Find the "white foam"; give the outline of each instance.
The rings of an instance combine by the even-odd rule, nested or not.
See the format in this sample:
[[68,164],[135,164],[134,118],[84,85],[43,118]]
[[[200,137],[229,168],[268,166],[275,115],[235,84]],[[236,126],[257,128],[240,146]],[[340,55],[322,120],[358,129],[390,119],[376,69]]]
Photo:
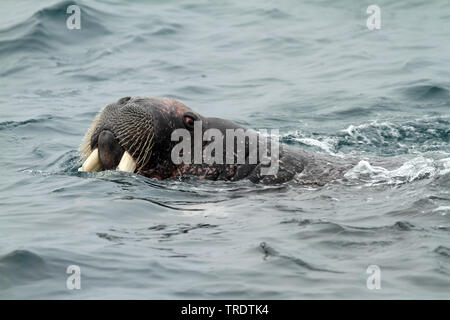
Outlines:
[[335,149],[338,139],[337,137],[326,137],[319,139],[321,140],[308,137],[305,137],[305,135],[298,131],[290,132],[282,135],[282,138],[287,138],[292,141],[298,142],[305,145],[316,147],[329,154],[338,156],[340,156],[333,151]]
[[297,141],[306,145],[313,146],[317,147],[330,154],[334,154],[334,153],[331,149],[334,147],[331,143],[330,145],[330,141],[320,141],[315,139],[309,138],[296,138],[295,141]]
[[450,211],[450,206],[440,206],[436,208],[432,211],[434,212],[439,211]]
[[441,159],[437,162],[442,165],[443,169],[441,169],[439,173],[440,175],[444,175],[450,173],[450,158],[443,158],[445,159]]
[[383,183],[396,185],[421,179],[430,178],[436,175],[439,171],[434,160],[422,157],[417,157],[406,162],[399,168],[391,170],[378,166],[372,166],[367,160],[362,160],[354,167],[347,172],[344,177],[350,180],[358,180],[367,182],[370,185]]

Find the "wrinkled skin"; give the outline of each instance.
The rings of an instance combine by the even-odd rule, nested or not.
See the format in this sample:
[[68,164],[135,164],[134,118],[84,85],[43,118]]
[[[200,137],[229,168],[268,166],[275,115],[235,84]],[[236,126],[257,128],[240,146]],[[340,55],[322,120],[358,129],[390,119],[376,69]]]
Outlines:
[[[275,175],[261,175],[261,168],[268,166],[258,162],[252,165],[248,160],[248,152],[245,164],[174,164],[171,158],[172,148],[180,141],[171,141],[171,134],[176,129],[184,128],[189,130],[193,142],[194,132],[189,120],[202,121],[202,128],[203,132],[211,128],[219,129],[222,134],[221,138],[225,140],[225,129],[246,129],[241,126],[228,120],[204,117],[189,108],[178,100],[167,98],[125,97],[105,107],[94,120],[85,137],[85,142],[80,148],[84,161],[97,147],[98,153],[100,170],[113,169],[117,167],[126,150],[137,163],[135,172],[151,178],[164,179],[192,175],[211,180],[227,180],[231,181],[246,179],[256,183],[275,184],[293,180],[300,184],[323,185],[332,180],[342,177],[357,161],[349,159],[345,160],[332,156],[308,152],[280,144],[278,162],[279,168]],[[209,143],[204,141],[203,148]],[[259,135],[253,131],[253,135]],[[227,145],[224,140],[223,146]]]

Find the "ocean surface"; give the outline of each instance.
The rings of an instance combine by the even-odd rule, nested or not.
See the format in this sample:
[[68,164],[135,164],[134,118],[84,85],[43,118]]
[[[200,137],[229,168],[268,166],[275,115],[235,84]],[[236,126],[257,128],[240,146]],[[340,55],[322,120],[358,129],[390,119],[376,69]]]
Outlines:
[[[321,299],[450,299],[450,7],[447,0],[425,1],[376,1],[381,10],[381,29],[371,31],[366,27],[368,1],[238,1],[127,1],[123,0],[67,1],[0,1],[0,299]],[[203,115],[230,119],[253,129],[280,129],[281,143],[339,157],[354,156],[362,159],[344,178],[321,187],[288,184],[272,186],[254,185],[250,181],[218,182],[195,179],[161,181],[119,172],[78,173],[78,147],[95,114],[105,105],[124,96],[174,96]],[[81,8],[81,30],[66,28],[67,6],[74,4]],[[67,289],[67,267],[73,265],[80,267],[81,289]],[[366,284],[373,264],[380,269],[380,288]],[[398,165],[394,168],[379,167],[366,159],[387,157]]]

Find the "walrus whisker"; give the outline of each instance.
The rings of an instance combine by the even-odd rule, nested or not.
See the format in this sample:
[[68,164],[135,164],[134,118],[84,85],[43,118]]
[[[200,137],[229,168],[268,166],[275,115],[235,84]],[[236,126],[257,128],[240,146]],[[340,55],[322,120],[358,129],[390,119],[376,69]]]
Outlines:
[[[132,156],[135,156],[135,154],[138,149],[136,148],[135,148],[137,143],[140,139],[139,138],[139,132],[135,131],[133,135],[131,137],[128,135],[127,134],[124,140],[126,139],[127,143],[127,145],[123,145],[123,147],[130,151],[134,149]],[[127,146],[129,141],[133,141],[130,147]]]
[[144,142],[143,144],[142,141],[139,149],[141,150],[137,158],[137,165],[139,166],[139,170],[141,169],[144,163],[142,162],[146,159],[141,157],[148,149],[147,149],[149,146],[149,140],[151,144],[151,140],[149,138],[148,140],[148,135],[147,133],[147,138]]
[[[146,164],[150,158],[152,153],[153,146],[154,146],[153,142],[154,134],[152,134],[152,136],[148,139],[147,139],[145,151],[143,158],[140,158],[139,169],[138,171],[141,171],[142,169]],[[148,141],[148,145],[147,147],[147,143]],[[149,156],[149,152],[150,150],[150,154]]]
[[84,162],[90,155],[92,150],[91,149],[91,138],[95,130],[98,125],[100,118],[105,108],[102,108],[96,115],[90,125],[84,137],[83,137],[81,145],[80,145],[78,150],[80,154],[80,162]]

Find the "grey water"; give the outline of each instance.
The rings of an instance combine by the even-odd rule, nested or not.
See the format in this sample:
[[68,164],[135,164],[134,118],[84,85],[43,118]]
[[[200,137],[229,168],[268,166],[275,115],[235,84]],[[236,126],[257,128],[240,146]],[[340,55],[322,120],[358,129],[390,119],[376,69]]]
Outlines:
[[[336,299],[450,299],[450,7],[447,0],[425,1],[376,1],[381,11],[381,29],[369,30],[366,25],[368,1],[257,1],[253,0],[195,1],[23,1],[1,0],[0,9],[0,299],[8,299]],[[286,184],[271,186],[255,185],[248,181],[222,182],[193,179],[154,180],[137,175],[114,172],[78,173],[78,147],[95,114],[105,105],[124,96],[173,96],[203,115],[230,119],[253,129],[279,129],[282,143],[338,157],[354,156],[363,159],[343,178],[321,187]],[[81,29],[67,29],[67,6],[75,4],[81,8]],[[81,289],[67,289],[67,267],[73,265],[80,267]],[[373,265],[379,266],[380,288],[366,285]],[[371,158],[393,159],[397,167],[387,168],[370,162]]]

